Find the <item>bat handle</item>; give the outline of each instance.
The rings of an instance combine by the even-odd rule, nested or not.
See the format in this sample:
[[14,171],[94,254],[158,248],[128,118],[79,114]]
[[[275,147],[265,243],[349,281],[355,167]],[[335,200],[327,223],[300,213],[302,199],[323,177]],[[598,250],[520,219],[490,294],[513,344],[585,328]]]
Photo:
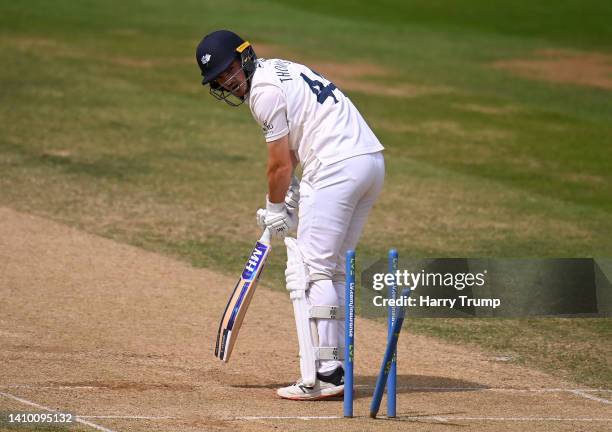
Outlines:
[[271,233],[269,228],[267,227],[266,227],[263,232],[261,238],[260,236],[259,242],[264,244],[269,245],[271,244]]

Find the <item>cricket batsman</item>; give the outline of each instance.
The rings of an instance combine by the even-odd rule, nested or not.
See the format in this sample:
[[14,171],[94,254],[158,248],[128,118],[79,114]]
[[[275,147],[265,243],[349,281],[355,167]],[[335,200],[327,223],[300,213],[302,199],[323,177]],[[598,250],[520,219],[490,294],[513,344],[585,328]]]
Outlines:
[[[203,77],[202,84],[208,85],[213,96],[235,107],[245,103],[262,129],[267,146],[267,168],[268,190],[265,209],[257,211],[257,222],[263,228],[267,227],[274,238],[284,239],[287,249],[286,285],[293,305],[299,344],[301,377],[295,384],[276,390],[279,397],[294,400],[315,400],[343,395],[344,373],[341,358],[344,348],[344,323],[341,311],[344,304],[345,252],[356,247],[370,211],[382,188],[384,180],[383,147],[352,102],[331,82],[306,66],[286,60],[257,58],[252,45],[229,30],[219,30],[206,35],[197,46],[196,59]],[[302,169],[301,181],[294,174],[298,162]],[[297,239],[286,236],[297,229]]]

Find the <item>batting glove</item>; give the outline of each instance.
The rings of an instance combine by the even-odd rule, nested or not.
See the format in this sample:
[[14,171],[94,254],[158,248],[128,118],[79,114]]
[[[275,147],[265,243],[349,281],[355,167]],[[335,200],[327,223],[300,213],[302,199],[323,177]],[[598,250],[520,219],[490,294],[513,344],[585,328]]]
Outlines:
[[289,212],[297,214],[297,211],[299,207],[300,191],[300,183],[297,177],[293,176],[285,197],[285,204]]
[[265,217],[267,212],[266,209],[261,208],[257,210],[256,217],[257,224],[262,230],[266,228],[265,221]]
[[284,203],[271,203],[267,198],[267,207],[265,211],[264,224],[270,231],[273,237],[280,239],[282,239],[297,227],[297,215],[293,212],[288,212],[287,208]]

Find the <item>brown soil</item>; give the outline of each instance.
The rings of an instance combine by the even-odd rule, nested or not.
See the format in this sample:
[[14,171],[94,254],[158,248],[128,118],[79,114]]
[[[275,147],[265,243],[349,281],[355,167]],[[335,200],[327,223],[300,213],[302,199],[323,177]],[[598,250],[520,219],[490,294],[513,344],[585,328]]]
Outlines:
[[498,116],[516,113],[520,111],[520,108],[516,106],[492,106],[476,104],[455,104],[454,106],[463,111],[467,111],[474,112],[482,114]]
[[428,86],[412,84],[400,81],[397,77],[397,73],[390,69],[382,66],[364,62],[353,63],[325,62],[313,61],[295,53],[289,52],[285,48],[268,44],[254,43],[253,45],[258,55],[267,58],[286,58],[293,61],[302,62],[317,72],[322,74],[341,89],[361,93],[403,98],[413,98],[428,95],[449,93],[453,91],[450,87],[442,86]]
[[[454,90],[446,86],[427,86],[401,82],[394,71],[377,65],[363,62],[357,63],[323,62],[313,60],[292,52],[283,47],[262,43],[253,43],[258,56],[268,58],[285,58],[295,61],[302,62],[325,76],[337,85],[340,89],[362,93],[402,98],[412,98],[429,95],[450,93]],[[39,55],[50,58],[85,58],[91,53],[86,53],[66,43],[54,39],[13,37],[0,37],[0,41],[27,52],[35,52]],[[99,56],[99,59],[121,67],[137,69],[146,69],[194,65],[194,61],[191,57],[179,58],[139,58],[120,56]],[[128,37],[134,35],[126,30],[111,30],[110,33]]]
[[511,138],[513,133],[498,129],[483,129],[467,130],[459,123],[453,121],[443,120],[433,120],[420,122],[404,123],[391,122],[384,120],[378,120],[373,123],[375,128],[379,128],[398,133],[413,133],[421,135],[425,135],[443,137],[451,137],[468,138],[474,141],[480,141],[491,142]]
[[[291,308],[287,295],[262,286],[256,292],[230,364],[218,363],[212,352],[219,318],[235,281],[216,273],[72,229],[41,218],[0,207],[0,410],[34,410],[8,395],[81,415],[109,415],[167,417],[162,419],[90,419],[95,423],[116,431],[275,430],[313,430],[331,426],[338,430],[415,430],[544,431],[611,430],[610,405],[565,391],[520,391],[537,388],[568,388],[572,386],[544,374],[495,359],[492,355],[412,334],[406,327],[399,344],[398,410],[400,425],[394,421],[367,420],[367,408],[384,347],[386,330],[382,324],[357,318],[356,381],[359,387],[355,406],[356,420],[238,419],[245,416],[341,416],[341,401],[303,403],[278,400],[274,389],[296,379],[298,366]],[[592,422],[545,420],[541,418],[588,418],[609,420]],[[529,422],[511,419],[518,418],[540,418]],[[283,253],[278,246],[272,253]]]
[[[71,44],[54,39],[46,38],[37,38],[6,36],[0,36],[0,44],[4,43],[24,52],[34,53],[44,58],[65,58],[84,59],[90,57],[92,52],[86,52]],[[119,56],[98,55],[96,59],[114,64],[123,67],[141,69],[149,69],[163,67],[169,67],[189,65],[195,66],[195,61],[192,57],[163,58],[165,59],[153,58],[142,58]],[[137,35],[138,32],[131,34],[129,30],[119,31],[109,31],[109,33],[125,36]]]
[[533,58],[525,59],[504,60],[494,63],[493,68],[506,69],[525,77],[559,83],[574,84],[599,88],[612,91],[612,56],[607,54],[560,50],[540,50],[533,53]]

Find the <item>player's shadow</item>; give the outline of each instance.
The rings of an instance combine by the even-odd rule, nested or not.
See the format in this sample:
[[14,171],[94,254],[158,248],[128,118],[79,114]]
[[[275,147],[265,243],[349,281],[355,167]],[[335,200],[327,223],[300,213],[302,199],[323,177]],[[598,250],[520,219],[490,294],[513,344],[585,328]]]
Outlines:
[[277,389],[289,385],[293,383],[286,382],[282,382],[278,382],[262,384],[237,384],[231,385],[229,386],[235,388],[250,389]]
[[[466,392],[483,390],[488,388],[488,387],[473,381],[454,379],[446,377],[422,375],[397,374],[397,393],[415,393],[438,392]],[[370,398],[374,390],[377,376],[370,376],[356,375],[354,378],[355,394],[355,398]],[[245,383],[232,385],[231,387],[249,389],[276,389],[292,383],[277,381],[279,382],[267,383],[249,384]]]
[[[489,388],[489,387],[476,382],[439,376],[403,374],[397,374],[396,387],[397,393],[417,393],[440,392],[465,392],[478,391]],[[355,393],[355,398],[371,398],[373,392],[376,384],[377,376],[366,376],[358,375],[354,377]]]
[[421,426],[430,425],[435,425],[441,429],[444,426],[452,428],[452,430],[456,430],[459,428],[473,428],[473,425],[450,420],[444,417],[449,416],[465,415],[464,411],[445,411],[429,412],[407,411],[398,410],[396,413],[396,417],[391,418],[384,416],[377,416],[377,421],[396,422],[405,422],[416,423]]

